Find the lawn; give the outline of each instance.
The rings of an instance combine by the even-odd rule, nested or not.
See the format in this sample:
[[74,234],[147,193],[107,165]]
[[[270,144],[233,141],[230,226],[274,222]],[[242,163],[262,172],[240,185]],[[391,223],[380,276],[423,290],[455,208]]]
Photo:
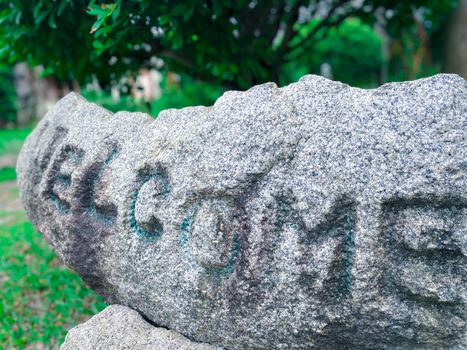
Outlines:
[[[22,144],[31,131],[31,129],[0,129],[0,183],[4,181],[15,180],[16,178],[16,172],[14,167],[16,161],[16,157],[20,150]],[[2,201],[1,197],[0,201]]]
[[16,172],[14,168],[12,167],[3,167],[5,168],[0,168],[0,182],[12,180],[15,180],[16,178]]
[[[105,307],[104,300],[87,287],[75,273],[63,265],[56,255],[50,250],[40,234],[36,232],[19,203],[19,193],[14,181],[15,175],[14,168],[6,167],[0,170],[0,349],[58,349],[69,329],[82,322]],[[0,130],[0,156],[15,154],[30,130]]]
[[14,154],[18,153],[20,149],[22,144],[31,131],[31,129],[0,129],[0,156],[5,155]]

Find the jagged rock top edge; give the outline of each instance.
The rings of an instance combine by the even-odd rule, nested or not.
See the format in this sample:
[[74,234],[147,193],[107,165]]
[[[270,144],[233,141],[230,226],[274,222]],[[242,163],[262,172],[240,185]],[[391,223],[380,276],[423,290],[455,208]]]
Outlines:
[[85,103],[103,110],[110,116],[114,116],[120,113],[126,113],[153,123],[172,117],[173,113],[188,113],[192,111],[206,111],[227,103],[231,100],[246,94],[252,95],[259,94],[263,91],[272,91],[277,93],[279,98],[281,93],[298,85],[306,84],[310,92],[321,93],[331,92],[337,93],[343,90],[351,89],[370,96],[376,94],[382,93],[393,88],[410,85],[416,86],[431,82],[438,82],[442,85],[449,81],[461,88],[460,84],[462,84],[463,91],[467,98],[467,91],[465,91],[467,84],[463,78],[455,74],[440,73],[433,76],[410,81],[394,82],[387,83],[375,88],[367,89],[356,87],[337,81],[330,80],[321,76],[309,74],[302,77],[296,82],[287,85],[283,87],[278,87],[276,83],[272,82],[256,85],[245,91],[231,90],[225,92],[210,106],[206,106],[200,105],[181,108],[169,108],[162,111],[156,116],[152,116],[146,113],[140,112],[131,112],[123,110],[114,113],[103,107],[93,102],[89,102],[86,98],[75,92],[71,92],[57,102],[47,114],[63,105],[67,105],[68,108],[74,107],[79,103]]

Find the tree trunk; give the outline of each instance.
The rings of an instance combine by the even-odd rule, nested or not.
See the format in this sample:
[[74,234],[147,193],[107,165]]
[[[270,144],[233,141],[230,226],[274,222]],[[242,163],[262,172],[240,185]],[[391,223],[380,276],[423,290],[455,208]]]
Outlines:
[[14,84],[17,96],[17,108],[18,106],[16,122],[17,126],[23,127],[29,124],[36,117],[37,105],[37,99],[35,85],[35,75],[32,69],[31,69],[24,63],[19,63],[14,66],[13,73]]
[[455,73],[461,76],[465,79],[467,79],[467,0],[460,0],[458,7],[452,14],[449,23],[447,35],[447,42],[445,54],[445,62],[444,71],[450,73]]
[[379,7],[375,12],[376,18],[374,29],[379,36],[381,40],[381,49],[382,63],[379,72],[379,85],[383,85],[388,81],[389,73],[390,47],[390,37],[387,31],[386,24],[387,26],[387,21],[384,16],[385,9],[383,7]]
[[42,118],[57,101],[71,91],[79,91],[79,85],[77,81],[58,81],[55,77],[51,76],[40,78],[42,68],[38,67],[31,69],[24,63],[15,64],[14,71],[14,81],[18,104],[17,119],[16,123],[18,127],[23,127],[31,124],[34,120]]

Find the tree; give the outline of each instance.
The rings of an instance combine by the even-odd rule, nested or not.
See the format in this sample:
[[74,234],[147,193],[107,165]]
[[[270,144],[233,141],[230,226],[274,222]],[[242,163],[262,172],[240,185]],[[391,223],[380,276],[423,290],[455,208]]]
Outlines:
[[449,72],[456,73],[467,79],[467,24],[467,0],[461,0],[457,9],[452,13],[450,22],[447,31],[448,32],[447,39],[447,45],[445,45],[445,70]]
[[[374,23],[376,10],[383,8],[387,24],[393,33],[413,22],[413,12],[423,8],[424,17],[428,19],[448,13],[458,1],[453,0],[407,1],[385,0],[323,0],[319,1],[289,0],[213,0],[207,1],[185,0],[166,0],[162,1],[138,0],[116,1],[112,3],[80,0],[58,0],[54,2],[43,0],[33,2],[0,0],[0,57],[7,57],[10,63],[26,60],[31,64],[43,64],[47,71],[68,82],[76,79],[83,81],[95,74],[101,82],[109,82],[112,77],[150,64],[153,57],[162,58],[168,67],[175,71],[187,73],[198,79],[217,82],[232,88],[246,88],[258,83],[272,80],[281,83],[289,82],[283,68],[292,62],[298,62],[312,55],[317,44],[326,37],[330,30],[352,15],[367,23]],[[307,26],[312,18],[317,23],[308,30],[302,30]]]
[[8,124],[13,124],[16,120],[15,92],[13,82],[13,70],[11,66],[5,65],[0,63],[0,101],[3,103],[0,103],[0,128]]

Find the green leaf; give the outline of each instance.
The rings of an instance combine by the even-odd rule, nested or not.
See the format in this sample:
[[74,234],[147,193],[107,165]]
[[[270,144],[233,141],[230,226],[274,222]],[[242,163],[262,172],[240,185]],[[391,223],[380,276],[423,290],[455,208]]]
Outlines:
[[185,22],[189,20],[193,15],[194,11],[194,7],[193,5],[189,7],[188,8],[183,14],[183,18]]
[[103,50],[104,48],[104,44],[99,40],[94,40],[92,44],[93,47],[98,50]]
[[8,52],[9,54],[9,49],[11,49],[7,46],[3,47],[0,47],[0,58],[4,58],[7,57]]
[[91,15],[98,16],[100,16],[99,17],[104,15],[106,11],[105,10],[105,9],[98,5],[96,5],[90,4],[88,8],[88,9],[87,13]]
[[186,5],[182,4],[175,5],[171,12],[171,15],[176,16],[177,16],[181,15],[185,13],[187,9]]
[[94,34],[94,37],[97,38],[102,37],[106,37],[110,32],[112,28],[108,26],[102,26],[104,27],[100,27]]
[[57,16],[61,16],[61,15],[65,9],[68,4],[69,0],[62,0],[59,6],[57,14],[59,15]]
[[1,24],[9,20],[10,17],[12,17],[13,12],[8,9],[4,9],[3,11],[0,11],[0,24]]
[[42,6],[42,1],[39,1],[36,5],[33,10],[33,17],[35,18],[37,17]]
[[105,19],[106,18],[102,17],[95,21],[90,31],[90,34],[92,34],[96,32],[102,25],[104,23]]
[[173,49],[180,49],[183,45],[183,38],[179,31],[178,31],[176,32],[175,32],[173,37],[172,40],[172,45],[171,45]]
[[34,19],[34,23],[36,24],[36,27],[38,27],[44,19],[47,16],[48,12],[44,10],[45,11],[40,12]]
[[48,24],[50,28],[56,29],[57,27],[54,16],[55,15],[51,14],[48,20]]
[[112,18],[115,22],[118,17],[120,13],[121,7],[121,0],[119,0],[115,3],[115,7],[112,14]]
[[218,1],[214,0],[216,1],[213,1],[213,11],[216,16],[219,17],[219,16],[222,12],[222,4]]
[[18,25],[20,22],[22,16],[22,12],[20,11],[19,11],[16,16],[15,19],[15,23]]
[[163,15],[158,18],[159,22],[160,25],[164,25],[168,23],[169,23],[170,19],[171,18],[167,15]]
[[105,22],[108,17],[111,16],[115,9],[120,7],[118,3],[109,4],[95,5],[92,2],[89,6],[88,10],[88,14],[93,15],[95,15],[97,18],[92,27],[90,32],[91,34],[97,31]]

